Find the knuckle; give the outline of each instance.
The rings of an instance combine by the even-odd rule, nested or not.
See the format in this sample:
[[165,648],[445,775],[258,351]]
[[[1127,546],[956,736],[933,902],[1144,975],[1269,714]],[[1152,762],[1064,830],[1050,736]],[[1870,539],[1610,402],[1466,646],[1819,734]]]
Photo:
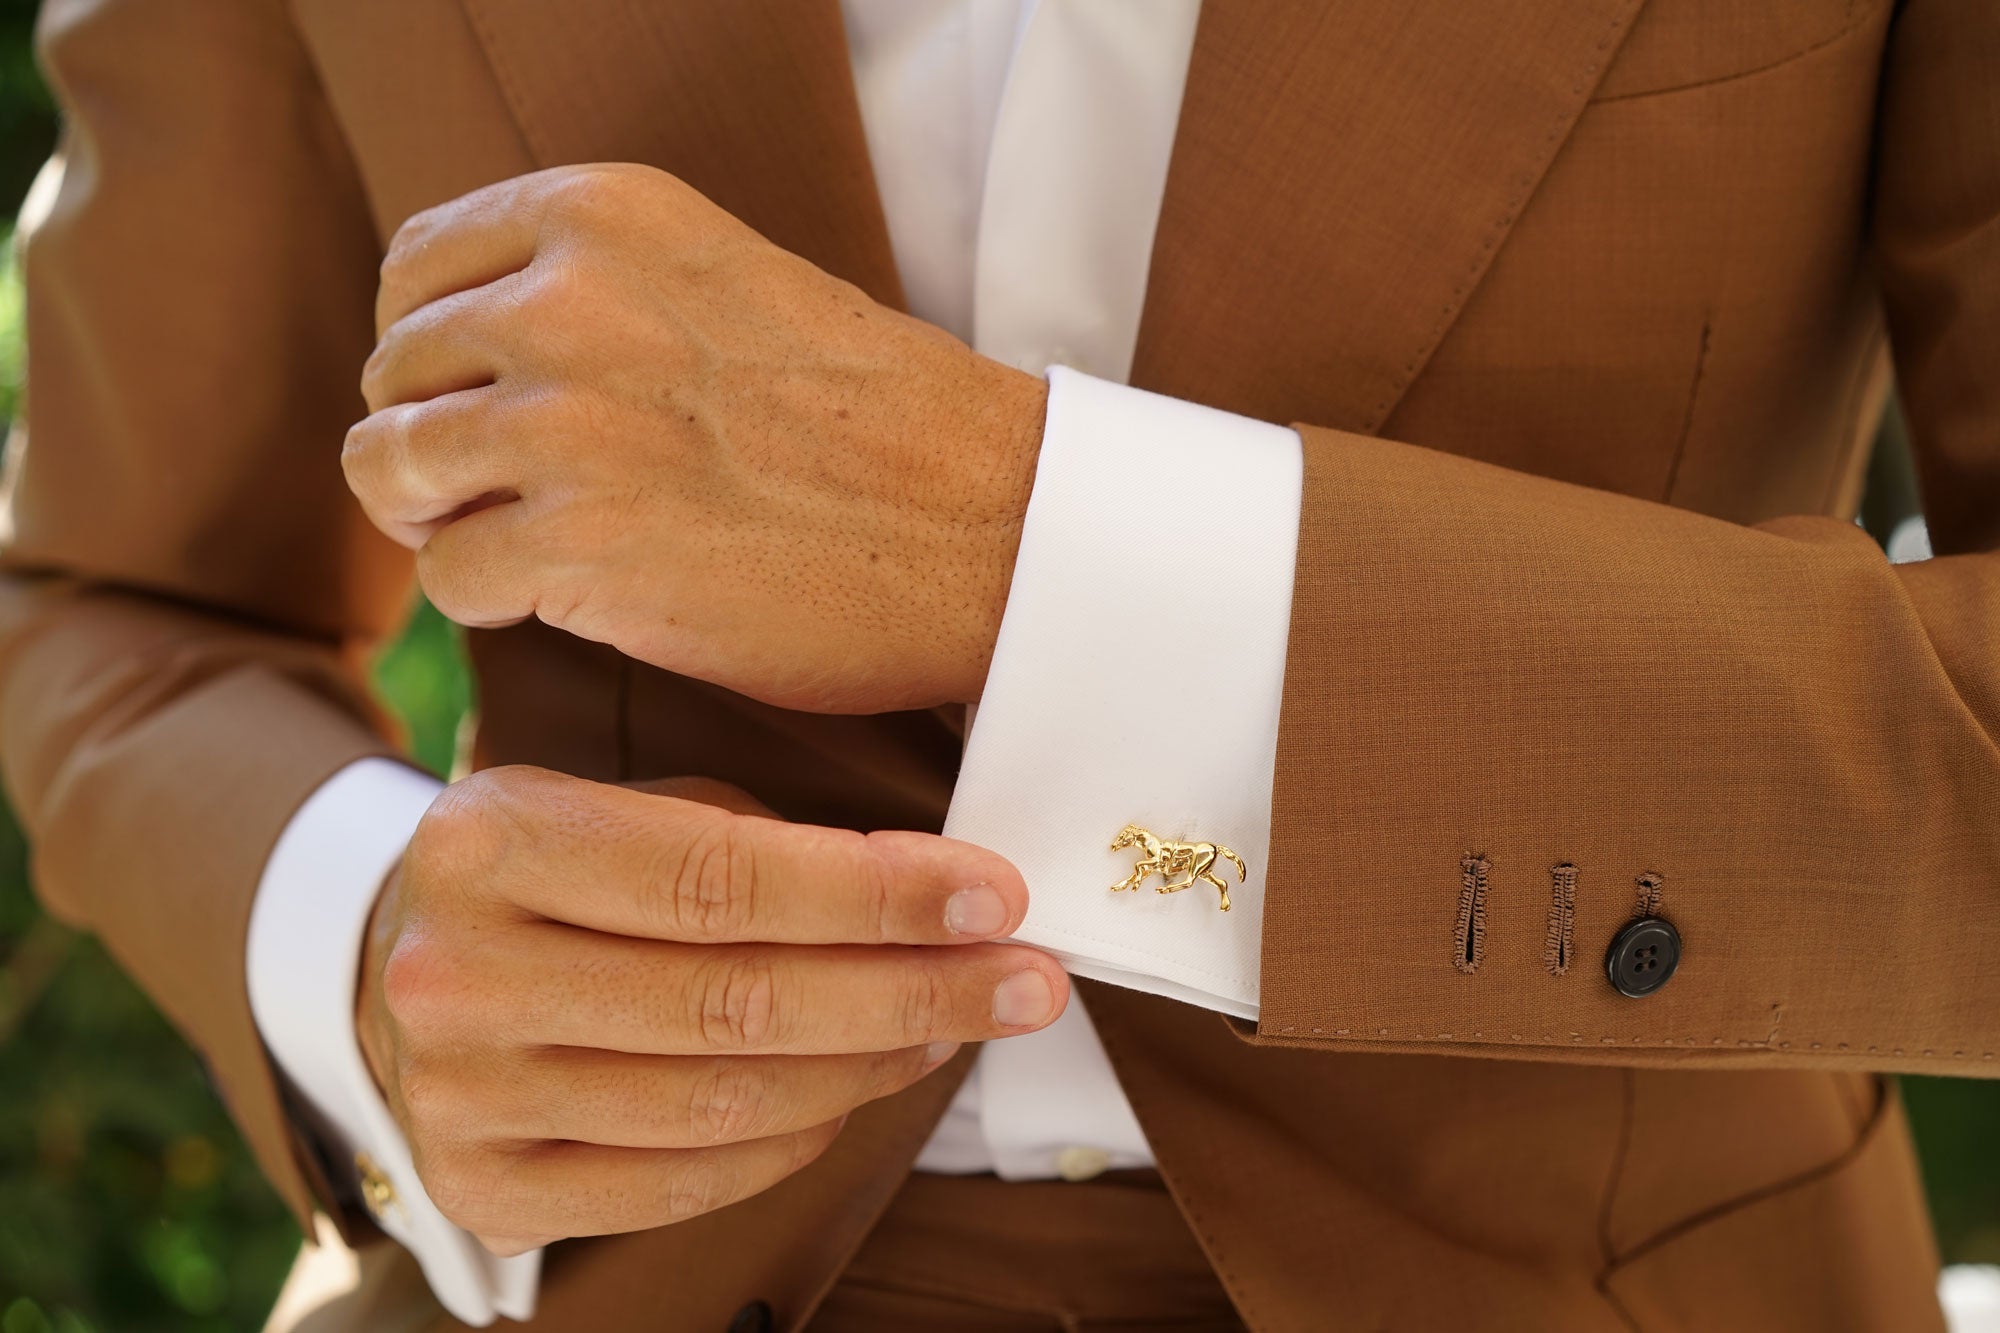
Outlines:
[[687,1111],[687,1129],[691,1142],[705,1146],[738,1142],[759,1136],[757,1131],[770,1118],[771,1088],[760,1064],[736,1060],[718,1060],[702,1072],[691,1089]]
[[699,1036],[710,1049],[727,1052],[743,1051],[763,1047],[772,1040],[777,1031],[776,1004],[777,983],[774,965],[766,953],[742,953],[709,963],[700,986]]
[[381,450],[386,424],[378,415],[370,415],[350,427],[344,437],[341,458],[343,473],[350,490],[365,503],[371,498],[378,479]]
[[412,218],[399,227],[386,249],[378,270],[378,285],[383,298],[393,298],[400,292],[407,279],[411,263],[421,244],[416,239],[420,225],[417,218]]
[[360,378],[360,388],[364,398],[372,408],[382,407],[381,391],[384,379],[393,354],[389,340],[386,338],[375,346],[364,362]]
[[568,779],[523,765],[483,770],[460,779],[439,792],[414,831],[404,855],[405,883],[415,882],[426,897],[440,901],[479,904],[504,899],[523,874],[530,873],[537,852],[547,847],[549,833],[576,801]]
[[456,964],[429,934],[415,933],[401,937],[383,964],[381,983],[383,1004],[400,1030],[422,1034],[443,1025],[463,988]]
[[889,941],[899,936],[897,916],[898,900],[896,879],[888,864],[879,857],[869,856],[861,859],[859,871],[862,892],[871,912],[877,941]]
[[350,490],[374,516],[411,517],[420,492],[413,484],[412,468],[425,462],[438,437],[439,416],[430,404],[379,403],[373,390],[364,384],[364,392],[378,408],[371,416],[351,427],[343,443],[342,468]]
[[387,440],[398,460],[413,466],[420,466],[433,460],[450,439],[454,411],[462,411],[455,403],[449,411],[434,400],[396,406],[388,420]]
[[413,832],[405,860],[433,871],[441,868],[447,871],[477,868],[489,859],[494,849],[493,811],[497,802],[505,800],[505,786],[476,775],[447,787],[431,804]]
[[343,441],[342,462],[351,487],[359,482],[382,488],[393,479],[395,466],[419,443],[419,428],[425,415],[420,407],[400,404],[383,404],[349,429]]
[[378,283],[383,296],[396,299],[412,280],[415,263],[427,245],[434,239],[444,223],[443,209],[448,205],[419,211],[405,219],[390,239],[378,269]]
[[419,1163],[418,1174],[432,1202],[446,1219],[462,1229],[476,1233],[511,1231],[502,1218],[502,1176],[480,1153],[461,1151],[441,1155],[432,1153]]
[[953,997],[950,979],[943,968],[933,963],[912,959],[900,997],[898,1017],[904,1034],[911,1039],[911,1044],[926,1043],[944,1034],[953,1011]]
[[682,1155],[667,1173],[664,1188],[663,1206],[669,1221],[679,1221],[709,1213],[731,1201],[734,1190],[733,1173],[721,1154],[711,1150],[693,1150]]
[[482,769],[453,784],[452,790],[462,791],[469,801],[476,801],[481,810],[514,811],[551,799],[562,785],[559,776],[548,770],[522,764],[513,764]]
[[552,771],[525,765],[512,765],[485,770],[454,785],[465,786],[481,845],[486,847],[540,839],[555,820],[565,817],[575,803],[576,788],[585,784]]
[[602,216],[615,205],[610,196],[616,187],[610,183],[606,173],[589,169],[572,172],[550,186],[546,199],[545,224],[559,230],[582,230],[592,228]]
[[631,196],[637,177],[635,173],[610,165],[584,167],[568,173],[550,187],[548,201],[549,215],[561,221],[589,223],[620,209]]
[[386,423],[377,412],[366,416],[349,427],[343,439],[342,454],[343,466],[349,468],[350,481],[353,476],[352,468],[359,462],[372,456],[382,441]]
[[607,301],[618,299],[620,293],[605,290],[605,264],[597,257],[596,238],[573,228],[555,228],[553,241],[541,247],[525,269],[509,281],[507,298],[513,327],[533,330],[533,342],[519,348],[510,364],[516,379],[552,391],[552,396],[567,400],[577,392],[589,367],[600,366],[620,352],[618,322],[601,318]]
[[474,581],[466,562],[458,557],[458,550],[442,547],[435,537],[416,551],[417,581],[425,597],[439,613],[456,624],[477,627],[487,622],[491,615],[486,604],[495,594],[492,581],[482,585]]
[[386,247],[380,267],[380,275],[386,279],[405,270],[411,260],[439,229],[442,211],[448,204],[423,209],[407,216],[397,228]]
[[666,873],[660,876],[659,909],[664,919],[660,924],[678,938],[693,940],[740,938],[755,918],[756,873],[753,845],[744,833],[742,820],[718,817],[705,819],[678,848]]
[[412,1137],[432,1144],[452,1141],[457,1127],[475,1118],[472,1100],[454,1078],[430,1059],[420,1054],[411,1054],[399,1061],[397,1094],[404,1107]]

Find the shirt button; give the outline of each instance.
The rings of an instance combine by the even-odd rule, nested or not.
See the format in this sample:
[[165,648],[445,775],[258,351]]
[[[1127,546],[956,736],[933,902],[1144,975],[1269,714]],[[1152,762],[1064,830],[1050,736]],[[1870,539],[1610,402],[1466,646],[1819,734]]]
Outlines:
[[1110,1154],[1102,1148],[1078,1145],[1064,1148],[1056,1156],[1055,1164],[1058,1175],[1065,1181],[1074,1182],[1088,1181],[1102,1174],[1110,1165]]
[[1673,924],[1661,918],[1646,917],[1628,923],[1615,937],[1606,955],[1606,971],[1611,984],[1623,995],[1635,998],[1647,996],[1664,986],[1676,972],[1682,949],[1681,938]]

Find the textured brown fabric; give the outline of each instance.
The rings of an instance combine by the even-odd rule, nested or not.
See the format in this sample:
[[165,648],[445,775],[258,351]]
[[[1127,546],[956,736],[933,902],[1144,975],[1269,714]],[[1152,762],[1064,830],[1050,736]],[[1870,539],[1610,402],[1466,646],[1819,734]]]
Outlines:
[[[2000,378],[1970,348],[2000,346],[2000,18],[1976,5],[1957,26],[1920,3],[1901,15],[1889,68],[1871,259],[1897,336],[1939,560],[1893,570],[1865,534],[1830,509],[1873,408],[1863,393],[1878,317],[1858,301],[1871,120],[1886,14],[1869,11],[1794,60],[1720,85],[1617,100],[1587,115],[1497,263],[1545,258],[1534,305],[1496,273],[1387,424],[1385,433],[1474,456],[1308,428],[1306,497],[1279,764],[1260,1029],[1267,1038],[1415,1048],[1495,1045],[1569,1058],[1585,1047],[1618,1047],[1621,1061],[1668,1066],[1790,1064],[2000,1073],[2000,1017],[1981,964],[2000,943],[2000,752]],[[1635,1003],[1605,986],[1595,965],[1556,981],[1542,967],[1551,866],[1576,866],[1575,943],[1594,964],[1631,911],[1636,877],[1659,875],[1659,906],[1686,940],[1680,973],[1660,994]],[[1585,490],[1569,468],[1523,470],[1516,405],[1551,371],[1622,394],[1626,412],[1527,423],[1552,450],[1602,453],[1631,483]],[[1475,975],[1444,974],[1462,856],[1490,862],[1483,960]],[[1722,214],[1720,226],[1609,206],[1630,195]],[[1462,415],[1478,398],[1501,410],[1469,436],[1440,434],[1445,400]],[[1589,301],[1614,275],[1562,273],[1622,259],[1618,301]],[[1668,504],[1713,496],[1745,527]],[[1651,151],[1713,124],[1696,152]],[[1480,358],[1479,384],[1452,383],[1467,355]],[[1565,187],[1568,171],[1603,184],[1595,193]],[[1677,320],[1681,348],[1652,354]]]
[[[1495,0],[1490,4],[1207,2],[1198,32],[1133,377],[1143,386],[1306,428],[1307,486],[1286,690],[1259,1028],[1140,994],[1081,987],[1187,1226],[1251,1328],[1860,1329],[1937,1327],[1933,1256],[1889,1069],[2000,1074],[2000,1010],[1978,990],[2000,916],[2000,78],[2000,10],[1982,0]],[[63,190],[28,245],[32,382],[0,602],[0,757],[53,908],[98,930],[204,1052],[268,1174],[297,1209],[327,1199],[257,1042],[241,984],[244,926],[261,858],[299,799],[348,758],[391,748],[355,688],[357,662],[392,626],[408,590],[408,561],[371,534],[339,479],[382,241],[409,212],[486,182],[564,161],[631,158],[676,172],[774,238],[887,301],[899,299],[832,0],[529,4],[518,0],[65,0],[44,16],[44,57],[68,113]],[[478,761],[539,763],[601,778],[703,772],[736,780],[792,817],[935,828],[951,791],[958,724],[944,713],[865,719],[786,715],[525,626],[471,637],[483,704]],[[798,1327],[887,1206],[955,1083],[947,1075],[859,1114],[827,1158],[760,1198],[678,1228],[557,1248],[538,1328],[718,1329],[751,1298]],[[1847,519],[1888,350],[1894,353],[1941,559],[1893,571]],[[1648,874],[1687,943],[1680,975],[1645,1001],[1614,995],[1598,961]],[[1454,934],[1467,859],[1485,864],[1478,966],[1461,971]],[[1547,966],[1551,920],[1569,933],[1570,966]]]
[[914,1175],[905,1183],[808,1326],[810,1333],[878,1333],[886,1329],[924,1329],[947,1333],[1088,1333],[1092,1330],[1157,1330],[1161,1333],[1231,1333],[1244,1327],[1156,1172],[1113,1172],[1089,1182],[1003,1182],[994,1177]]
[[[1154,1330],[1158,1333],[1238,1333],[1245,1327],[1157,1172],[1113,1171],[1089,1182],[1003,1182],[992,1176],[911,1175],[903,1182],[808,1324],[811,1333],[883,1333],[887,1330],[924,1330],[929,1333],[1088,1333],[1092,1330]],[[408,1333],[457,1327],[441,1313],[410,1254],[385,1244],[350,1253],[333,1238],[330,1248],[304,1252],[264,1333]],[[634,1297],[681,1307],[681,1292],[656,1290]],[[314,1272],[329,1259],[359,1270],[352,1276]],[[707,1326],[720,1329],[733,1312],[712,1317]]]
[[91,926],[201,1049],[267,1175],[301,1217],[310,1206],[309,1163],[290,1134],[248,1010],[242,962],[250,899],[264,856],[296,805],[344,762],[388,748],[357,701],[359,655],[391,629],[407,600],[408,557],[372,532],[344,490],[338,441],[363,408],[353,370],[370,350],[376,245],[363,226],[360,186],[295,32],[276,3],[177,5],[50,3],[41,18],[42,63],[66,110],[62,189],[47,220],[27,238],[28,339],[36,351],[28,438],[14,440],[9,579],[0,602],[0,757],[11,798],[32,839],[36,886],[56,913]]

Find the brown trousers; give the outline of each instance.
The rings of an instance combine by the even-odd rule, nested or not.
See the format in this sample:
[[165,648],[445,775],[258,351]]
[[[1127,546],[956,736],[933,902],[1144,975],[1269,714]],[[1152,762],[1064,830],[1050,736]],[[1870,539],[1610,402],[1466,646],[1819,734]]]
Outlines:
[[912,1175],[808,1326],[810,1333],[880,1333],[884,1330],[936,1330],[940,1333],[1081,1333],[1085,1330],[1171,1330],[1175,1333],[1222,1333],[1246,1328],[1155,1171],[1127,1171],[1083,1183],[1045,1182],[1005,1183],[991,1176]]
[[[808,1326],[811,1333],[1086,1333],[1093,1330],[1159,1330],[1163,1333],[1237,1333],[1245,1327],[1156,1172],[1114,1171],[1092,1181],[1005,1183],[992,1176],[911,1175]],[[408,1253],[384,1243],[355,1256],[327,1229],[320,1249],[303,1253],[264,1333],[417,1333],[441,1314]],[[670,1302],[676,1275],[663,1275],[660,1300]]]

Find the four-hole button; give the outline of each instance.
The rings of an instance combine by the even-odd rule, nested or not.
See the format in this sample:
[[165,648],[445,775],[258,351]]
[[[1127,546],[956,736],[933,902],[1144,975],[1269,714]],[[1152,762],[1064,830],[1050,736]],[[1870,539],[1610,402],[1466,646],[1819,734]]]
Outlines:
[[1605,965],[1608,979],[1621,994],[1635,998],[1651,994],[1665,985],[1677,969],[1681,953],[1681,938],[1673,924],[1665,919],[1648,916],[1630,922],[1614,938],[1607,952]]

